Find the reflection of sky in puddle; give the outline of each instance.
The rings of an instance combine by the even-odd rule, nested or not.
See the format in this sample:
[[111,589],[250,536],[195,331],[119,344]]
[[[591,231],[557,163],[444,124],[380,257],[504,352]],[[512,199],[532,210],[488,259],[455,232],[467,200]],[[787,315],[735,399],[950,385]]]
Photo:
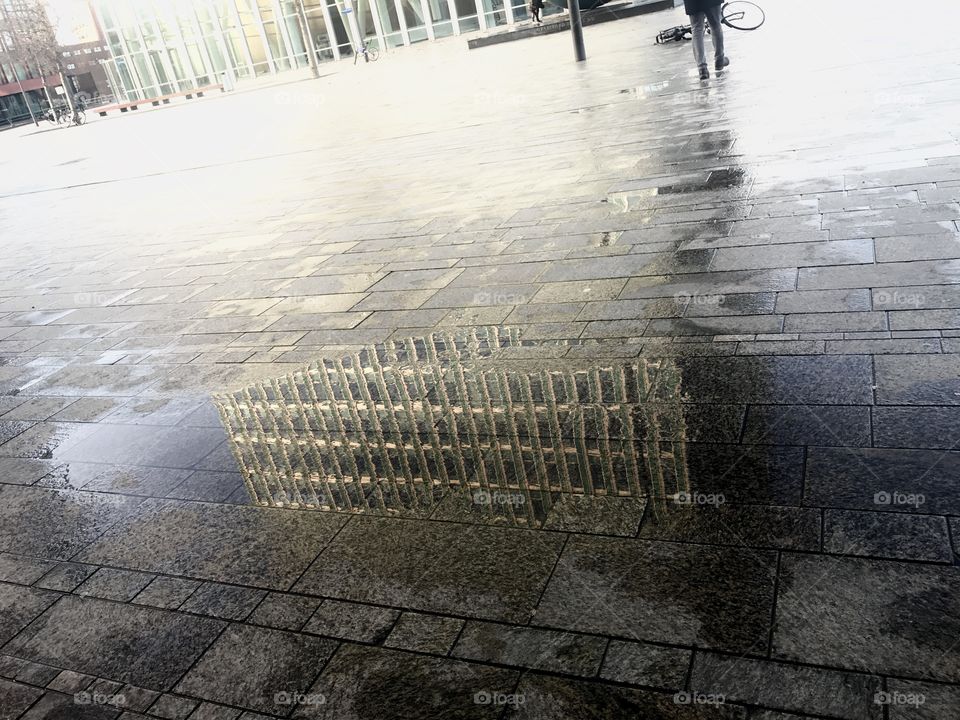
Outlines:
[[[658,515],[670,500],[689,492],[684,448],[687,433],[680,398],[680,373],[673,361],[636,358],[571,359],[555,357],[581,341],[523,341],[517,329],[490,327],[376,344],[350,356],[324,360],[300,372],[258,384],[216,400],[252,500],[260,505],[505,524],[632,535],[649,499]],[[647,402],[655,386],[657,402]]]

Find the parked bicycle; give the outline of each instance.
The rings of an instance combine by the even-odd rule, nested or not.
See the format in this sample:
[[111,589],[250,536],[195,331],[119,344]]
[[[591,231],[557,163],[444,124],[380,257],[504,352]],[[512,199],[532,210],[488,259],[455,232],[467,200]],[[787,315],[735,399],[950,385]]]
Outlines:
[[365,40],[355,54],[354,60],[354,64],[356,64],[358,58],[362,56],[366,62],[376,61],[379,57],[379,52],[376,47],[368,45]]
[[[721,11],[721,20],[724,25],[737,30],[750,31],[756,30],[765,23],[765,13],[759,6],[747,0],[733,0],[723,5]],[[680,25],[661,31],[656,38],[656,44],[665,44],[669,42],[681,42],[692,38],[692,27],[688,25]]]
[[55,106],[47,108],[43,115],[44,118],[52,125],[59,126],[68,122],[70,115],[69,109],[64,105],[55,105]]

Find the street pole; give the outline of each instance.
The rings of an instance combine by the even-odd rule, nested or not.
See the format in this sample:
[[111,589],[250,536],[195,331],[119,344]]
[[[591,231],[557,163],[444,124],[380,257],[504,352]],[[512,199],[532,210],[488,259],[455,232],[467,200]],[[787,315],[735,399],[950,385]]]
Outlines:
[[298,0],[298,6],[300,11],[297,16],[301,31],[301,35],[307,47],[308,59],[312,74],[315,79],[320,76],[313,36],[309,26],[309,22],[307,17],[305,8],[302,0]]
[[358,52],[362,44],[362,38],[355,11],[353,5],[352,0],[343,0],[344,9],[343,13],[347,15],[347,24],[351,34],[354,48],[354,54]]
[[[35,124],[35,126],[39,127],[39,123],[34,113],[20,79],[18,74],[17,79],[19,90],[23,97],[26,106],[30,115],[31,119]],[[14,73],[16,76],[16,69],[14,69]],[[11,124],[12,127],[12,121]]]
[[582,62],[586,60],[585,48],[584,44],[581,14],[579,0],[567,0],[570,19],[571,30],[575,52],[575,58],[577,62]]

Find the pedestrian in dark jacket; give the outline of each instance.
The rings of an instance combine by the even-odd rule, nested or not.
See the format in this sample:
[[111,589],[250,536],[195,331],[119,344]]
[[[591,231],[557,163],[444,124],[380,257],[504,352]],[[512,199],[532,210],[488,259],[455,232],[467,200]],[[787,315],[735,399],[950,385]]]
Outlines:
[[729,64],[729,60],[724,53],[724,40],[721,19],[721,5],[723,0],[684,0],[685,10],[690,19],[692,29],[693,49],[696,62],[698,66],[700,80],[707,80],[710,76],[705,51],[705,23],[709,23],[711,30],[714,49],[715,71],[720,72]]
[[542,24],[542,21],[540,17],[541,10],[544,6],[543,0],[530,0],[529,7],[531,14],[533,18],[533,22]]

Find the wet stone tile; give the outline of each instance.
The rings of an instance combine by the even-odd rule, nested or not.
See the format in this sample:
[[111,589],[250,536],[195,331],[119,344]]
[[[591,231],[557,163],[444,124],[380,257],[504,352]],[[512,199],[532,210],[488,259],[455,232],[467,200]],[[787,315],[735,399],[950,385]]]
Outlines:
[[242,476],[238,473],[232,473],[205,471],[196,471],[176,487],[168,492],[166,496],[179,499],[215,502],[223,502],[239,488],[243,486]]
[[105,568],[101,568],[81,584],[75,591],[77,595],[102,598],[124,602],[128,601],[140,592],[153,579],[152,575],[138,572]]
[[134,603],[165,609],[176,609],[200,586],[200,582],[181,578],[163,577],[156,577],[132,599]]
[[25,662],[15,675],[14,679],[26,683],[37,686],[45,686],[52,681],[60,673],[59,669],[46,664],[30,662]]
[[128,495],[163,496],[190,475],[190,470],[134,466],[117,466],[82,463],[67,463],[60,469],[71,486],[78,486],[90,491],[116,493]]
[[55,563],[35,558],[7,553],[0,553],[0,581],[28,585],[32,584],[54,567]]
[[164,694],[156,700],[149,710],[151,715],[168,720],[185,720],[196,707],[199,703],[194,700],[169,694]]
[[230,625],[176,687],[177,692],[225,704],[285,716],[289,711],[288,704],[282,699],[284,695],[303,694],[316,676],[318,670],[330,658],[337,646],[336,641],[294,634],[278,630],[239,625]]
[[39,589],[23,587],[6,583],[0,583],[0,643],[4,643],[14,637],[17,633],[58,599],[59,595],[55,593]]
[[953,557],[946,519],[938,516],[918,516],[901,514],[827,510],[825,514],[824,529],[824,551],[846,555],[871,556],[896,559],[950,562]]
[[699,402],[775,404],[872,404],[873,373],[869,357],[744,357],[740,358],[685,358],[677,361],[683,379],[682,388],[685,393]]
[[129,516],[134,512],[139,499],[82,492],[63,491],[41,488],[0,485],[0,548],[13,552],[53,559],[68,559],[115,523]]
[[889,720],[957,720],[960,716],[960,687],[919,682],[890,678],[887,682],[886,694],[880,699],[885,701],[889,708]]
[[631,684],[670,689],[677,689],[683,687],[690,664],[692,654],[690,650],[662,646],[645,643],[611,640],[599,674],[602,679]]
[[555,498],[542,526],[546,530],[622,536],[631,537],[635,535],[642,519],[647,502],[645,498],[632,498],[562,494]]
[[270,589],[287,589],[302,572],[345,520],[330,514],[276,509],[203,504],[180,501],[147,499],[137,515],[111,529],[83,553],[81,560],[154,572],[248,585]]
[[656,540],[781,549],[806,550],[818,551],[820,543],[820,512],[814,509],[787,507],[734,505],[684,505],[668,499],[664,504],[651,499],[651,506],[638,537]]
[[568,720],[572,718],[595,718],[599,720],[615,720],[619,718],[642,718],[646,720],[743,720],[747,714],[742,707],[720,704],[695,704],[676,701],[674,693],[662,693],[629,689],[605,684],[529,673],[523,677],[515,692],[523,701],[510,704],[505,717],[509,720]]
[[334,600],[325,600],[306,624],[303,631],[311,633],[360,642],[379,643],[385,640],[401,611],[392,609]]
[[[243,711],[212,703],[202,702],[190,717],[190,720],[237,720]],[[243,713],[244,717],[248,715],[253,720],[259,717],[264,717],[251,713]]]
[[180,608],[183,611],[206,615],[229,620],[242,620],[246,618],[266,595],[266,591],[215,583],[204,583],[201,587],[193,592]]
[[44,694],[42,690],[22,684],[0,679],[0,720],[15,720]]
[[870,407],[808,405],[796,405],[774,406],[753,405],[748,408],[743,437],[743,443],[790,445],[816,445],[850,447],[869,447],[871,442]]
[[92,676],[67,670],[58,673],[56,677],[46,685],[48,689],[68,694],[72,694],[85,689],[96,679]]
[[960,405],[960,355],[931,356],[927,355],[878,356],[875,360],[878,405]]
[[777,293],[776,312],[780,314],[846,312],[863,312],[872,310],[870,290],[865,288],[855,289],[810,291],[806,292],[798,291]]
[[[407,520],[356,518],[346,527],[312,565],[295,587],[295,591],[420,610],[451,613],[511,622],[522,622],[528,619],[560,551],[562,537],[521,530]],[[381,553],[383,547],[393,548],[390,554]]]
[[29,485],[33,484],[58,467],[55,463],[45,460],[18,458],[0,458],[0,483],[23,485]]
[[296,631],[301,629],[321,603],[319,599],[305,596],[280,593],[269,593],[260,603],[248,619],[250,623],[281,629]]
[[124,698],[123,706],[125,710],[136,712],[145,712],[161,694],[159,692],[127,684],[123,686],[119,692]]
[[593,636],[472,621],[468,621],[450,655],[463,659],[511,665],[589,677],[594,676],[598,670],[608,640]]
[[120,713],[119,709],[111,706],[94,704],[78,705],[73,695],[51,692],[47,692],[27,713],[21,716],[21,720],[57,720],[68,717],[72,720],[114,720]]
[[960,470],[960,454],[935,450],[914,450],[851,448],[815,448],[808,449],[806,469],[804,503],[808,506],[928,514],[954,514],[960,512],[960,499],[956,492],[956,479]]
[[697,645],[732,651],[756,651],[765,647],[773,593],[774,552],[684,545],[651,541],[571,536],[536,612],[538,625],[657,642]]
[[384,644],[388,647],[442,655],[446,655],[452,647],[465,623],[462,619],[408,612],[403,612]]
[[795,666],[761,660],[728,657],[710,653],[697,652],[690,681],[690,688],[704,694],[721,694],[729,701],[745,702],[784,710],[805,711],[832,717],[848,718],[852,720],[879,720],[883,715],[882,707],[873,702],[875,693],[881,689],[880,677]]
[[67,461],[108,463],[122,465],[140,465],[175,468],[191,468],[213,450],[224,438],[224,430],[211,428],[158,427],[134,425],[111,425],[100,423],[94,433],[69,448],[59,456]]
[[687,474],[685,481],[668,477],[669,486],[677,491],[707,494],[722,494],[726,502],[746,504],[766,504],[799,505],[803,486],[802,467],[803,449],[795,447],[727,445],[689,442],[686,446]]
[[165,690],[185,672],[222,629],[223,622],[139,606],[121,604],[97,599],[69,596],[63,598],[5,648],[18,656],[69,668],[79,672],[106,677],[156,690]]
[[35,587],[66,592],[71,592],[82,583],[98,569],[94,566],[72,563],[57,563],[54,568],[35,583]]
[[955,567],[827,556],[785,554],[782,561],[777,603],[777,614],[773,640],[774,658],[853,669],[869,672],[957,682],[960,677],[960,649],[954,641],[960,631],[960,575]]
[[484,701],[495,694],[510,694],[518,676],[516,671],[473,664],[445,658],[433,658],[394,650],[343,644],[307,694],[324,696],[326,702],[299,706],[291,717],[315,720],[365,720],[369,718],[382,718],[386,720],[425,720],[436,717],[438,707],[448,716],[472,720],[492,720],[500,715],[503,707]]

